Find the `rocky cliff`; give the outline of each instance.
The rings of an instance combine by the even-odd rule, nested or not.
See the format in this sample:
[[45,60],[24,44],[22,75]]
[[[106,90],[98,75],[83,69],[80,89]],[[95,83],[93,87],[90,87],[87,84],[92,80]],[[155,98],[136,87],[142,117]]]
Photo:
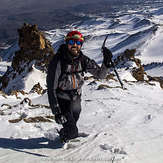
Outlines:
[[45,37],[43,32],[38,29],[37,25],[33,25],[25,24],[21,27],[23,28],[18,29],[19,39],[19,43],[18,43],[20,50],[16,51],[14,56],[12,62],[11,66],[7,69],[6,73],[1,77],[1,85],[0,90],[4,91],[5,93],[9,94],[14,90],[23,90],[24,88],[24,78],[31,72],[35,69],[42,72],[46,72],[48,64],[54,53],[53,49],[50,43]]

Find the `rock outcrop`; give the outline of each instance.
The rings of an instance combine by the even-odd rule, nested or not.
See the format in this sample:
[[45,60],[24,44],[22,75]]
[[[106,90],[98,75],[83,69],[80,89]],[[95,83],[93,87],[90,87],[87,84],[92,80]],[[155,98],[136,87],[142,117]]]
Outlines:
[[136,58],[133,59],[133,60],[135,63],[137,67],[134,67],[131,72],[132,72],[133,77],[138,81],[144,81],[145,79],[145,75],[147,75],[145,71],[144,72],[144,68],[141,64],[141,60]]
[[134,78],[138,81],[144,81],[146,75],[146,71],[145,73],[144,68],[141,63],[141,60],[137,58],[135,58],[136,49],[130,49],[132,50],[127,49],[120,55],[119,55],[115,61],[116,64],[125,65],[125,67],[127,67],[126,63],[129,61],[134,62],[134,65],[136,66],[132,67],[131,68],[131,73]]
[[45,70],[49,62],[49,60],[53,54],[54,54],[53,49],[50,43],[45,37],[43,33],[44,32],[39,31],[37,25],[32,25],[24,24],[22,28],[20,29],[18,29],[19,37],[19,44],[20,50],[15,52],[15,55],[12,62],[12,67],[14,70],[18,70],[20,66],[21,63],[22,65],[22,61],[25,62],[30,62],[34,60],[36,60],[35,66],[36,65]]
[[155,81],[160,83],[160,86],[163,90],[163,77],[152,77],[148,75],[149,82],[150,81]]
[[[12,62],[11,66],[7,69],[6,73],[1,77],[1,81],[0,90],[2,90],[6,93],[9,94],[14,90],[22,90],[23,88],[23,78],[25,78],[29,72],[33,71],[33,67],[43,72],[45,72],[47,69],[48,64],[54,53],[53,49],[49,41],[45,38],[44,33],[39,30],[37,26],[38,25],[33,25],[25,24],[21,27],[23,28],[18,29],[19,39],[19,43],[18,43],[20,50],[16,51],[14,56]],[[16,81],[19,80],[19,85]],[[15,82],[11,82],[11,81],[15,81]]]
[[[150,66],[148,65],[143,65],[141,64],[141,60],[135,57],[136,49],[132,49],[130,50],[128,49],[123,52],[125,53],[123,53],[117,57],[118,58],[114,61],[117,66],[119,65],[122,66],[126,67],[126,71],[128,69],[130,69],[130,71],[132,75],[136,80],[136,81],[140,81],[144,82],[144,81],[150,84],[149,82],[153,81],[158,82],[160,83],[160,87],[163,88],[163,77],[153,77],[149,75],[145,72],[144,66]],[[127,62],[131,62],[134,63],[135,66],[131,66],[127,67]],[[158,66],[157,63],[152,63],[157,65]]]
[[41,87],[40,83],[38,83],[34,85],[30,92],[31,93],[35,93],[36,92],[38,94],[43,94],[45,92],[43,88]]

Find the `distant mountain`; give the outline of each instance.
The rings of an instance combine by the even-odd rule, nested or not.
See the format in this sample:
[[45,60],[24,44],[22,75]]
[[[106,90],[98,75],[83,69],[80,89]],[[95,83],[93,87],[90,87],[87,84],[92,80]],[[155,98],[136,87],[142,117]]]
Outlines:
[[[13,1],[11,0],[1,0],[0,11],[1,26],[0,27],[0,42],[9,40],[11,43],[16,38],[17,32],[16,34],[17,28],[19,28],[25,22],[33,24],[37,24],[44,29],[50,29],[63,26],[65,24],[70,22],[70,23],[78,20],[76,16],[72,15],[69,10],[68,7],[73,7],[77,5],[95,2],[92,0],[91,1],[85,0],[74,0],[76,1],[71,0],[67,1],[68,0],[48,0],[44,1],[36,0],[35,1],[31,0],[22,1],[18,0]],[[100,1],[101,0],[97,0],[96,3]]]
[[145,6],[149,7],[150,6],[160,5],[161,1],[152,0],[148,0],[144,1],[140,0],[132,1],[134,0],[123,0],[125,1],[117,0],[95,0],[97,1],[89,0],[68,0],[70,1],[64,0],[48,0],[44,1],[36,0],[35,1],[31,0],[22,1],[18,0],[13,1],[11,0],[1,0],[0,11],[1,26],[0,27],[0,43],[4,42],[8,42],[10,44],[14,42],[17,38],[17,28],[20,28],[24,22],[32,24],[37,24],[43,30],[48,30],[56,28],[60,28],[67,24],[71,24],[82,19],[80,13],[84,13],[85,15],[92,14],[98,14],[96,15],[103,14],[112,17],[117,15],[114,13],[121,11],[125,11],[129,9],[133,9],[137,8],[138,9]]

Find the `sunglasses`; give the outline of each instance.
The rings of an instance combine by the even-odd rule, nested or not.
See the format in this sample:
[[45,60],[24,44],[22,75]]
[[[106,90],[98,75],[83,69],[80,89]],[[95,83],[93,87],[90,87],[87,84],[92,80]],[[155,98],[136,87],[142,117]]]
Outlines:
[[76,43],[78,45],[82,45],[82,42],[80,41],[73,40],[69,40],[68,43],[70,45],[74,45]]

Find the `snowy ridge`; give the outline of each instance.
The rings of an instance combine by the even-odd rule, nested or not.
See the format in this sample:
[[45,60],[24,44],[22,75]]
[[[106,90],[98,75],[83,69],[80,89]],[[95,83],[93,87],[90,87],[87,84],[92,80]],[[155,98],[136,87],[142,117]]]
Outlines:
[[[66,150],[61,147],[58,143],[51,142],[48,138],[53,137],[54,129],[62,127],[55,123],[51,111],[47,106],[49,106],[46,92],[43,96],[36,93],[23,94],[18,93],[17,97],[14,95],[6,96],[0,93],[0,121],[1,125],[0,136],[0,163],[11,163],[15,162],[19,163],[26,162],[34,163],[39,162],[39,163],[52,162],[87,162],[91,161],[117,163],[163,163],[163,132],[162,128],[163,118],[163,91],[160,87],[159,83],[155,82],[148,83],[144,82],[137,82],[132,76],[129,69],[124,68],[118,68],[118,72],[125,85],[125,90],[121,89],[119,83],[116,78],[108,80],[105,79],[100,81],[92,79],[86,80],[83,87],[82,104],[82,112],[78,123],[79,131],[91,134],[86,138],[81,139],[80,143],[76,143],[76,147]],[[63,41],[63,37],[69,30],[76,29],[80,30],[86,37],[86,41],[83,47],[83,53],[94,59],[101,65],[102,59],[101,46],[106,34],[110,34],[106,46],[111,49],[115,58],[127,49],[137,48],[137,57],[141,60],[147,74],[155,76],[163,76],[163,64],[162,50],[163,52],[162,41],[163,37],[162,26],[157,24],[162,24],[163,19],[162,12],[162,8],[148,10],[153,15],[147,19],[146,15],[128,12],[124,15],[119,14],[116,18],[98,17],[91,16],[90,19],[75,23],[65,29],[55,29],[50,31],[46,31],[47,37],[53,45],[55,51]],[[35,69],[24,80],[24,91],[30,91],[34,83],[39,81],[42,87],[46,89],[46,73]],[[0,74],[3,75],[10,63],[7,63],[5,54],[11,57],[15,48],[10,48],[3,56],[4,61],[0,63],[1,70]],[[99,90],[99,85],[106,85],[109,86]],[[23,99],[27,98],[31,100],[31,104]],[[39,117],[48,121],[44,122],[37,118]],[[19,84],[19,80],[11,81]],[[33,118],[37,121],[28,121]],[[158,64],[151,65],[154,62],[158,62]],[[135,67],[132,63],[130,66]],[[90,77],[90,74],[85,75]]]

